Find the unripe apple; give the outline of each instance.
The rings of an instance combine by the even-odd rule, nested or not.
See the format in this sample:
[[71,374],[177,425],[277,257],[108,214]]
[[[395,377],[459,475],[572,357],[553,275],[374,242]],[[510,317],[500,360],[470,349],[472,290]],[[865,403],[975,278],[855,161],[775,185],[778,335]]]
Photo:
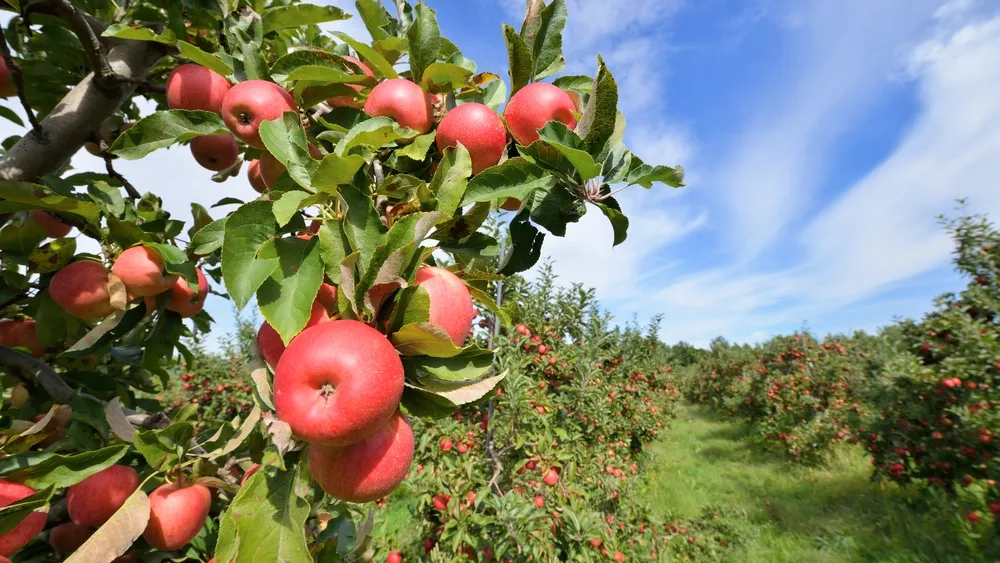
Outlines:
[[539,82],[527,85],[515,94],[508,103],[504,111],[504,117],[511,134],[520,145],[526,146],[539,139],[538,131],[547,123],[554,120],[562,122],[571,129],[577,125],[573,113],[576,107],[571,97],[563,90],[551,84]]
[[445,115],[437,128],[436,141],[438,147],[441,151],[460,142],[469,152],[472,164],[472,173],[476,174],[489,167],[496,165],[506,151],[507,136],[503,123],[498,115],[486,105],[478,103],[465,103],[454,108]]
[[38,357],[45,353],[46,348],[37,337],[35,320],[22,320],[0,319],[0,345],[11,347],[18,347],[27,349],[33,357]]
[[81,526],[97,528],[109,520],[139,486],[139,477],[135,470],[127,466],[113,465],[68,488],[67,496],[67,510],[72,521]]
[[130,295],[140,297],[154,296],[164,292],[171,288],[178,279],[177,275],[166,273],[166,263],[157,251],[141,245],[129,248],[122,252],[115,261],[112,267],[112,271],[122,282]]
[[193,156],[198,164],[211,171],[219,171],[226,170],[234,164],[239,157],[239,148],[235,139],[230,134],[220,134],[218,135],[207,135],[196,137],[191,140],[190,147]]
[[[357,102],[353,96],[338,96],[327,99],[327,103],[332,107],[350,107],[360,109],[364,106],[362,103]],[[366,75],[373,78],[375,77],[370,68],[359,60],[350,56],[344,55],[340,57],[356,66]],[[359,92],[362,90],[362,86],[355,84],[348,84],[349,87]]]
[[211,502],[211,493],[204,485],[196,484],[182,487],[175,483],[167,483],[157,488],[149,495],[150,507],[149,521],[142,537],[152,546],[163,551],[175,550],[187,544],[199,533],[207,518]]
[[67,555],[75,551],[87,541],[94,532],[93,529],[78,525],[71,522],[59,525],[51,529],[49,533],[49,543],[55,551],[61,554]]
[[227,126],[236,138],[255,148],[264,149],[264,145],[260,137],[259,130],[261,122],[281,118],[283,113],[287,111],[297,112],[297,108],[291,95],[277,84],[262,80],[247,80],[232,87],[226,95],[222,105],[222,117]]
[[339,320],[316,325],[302,332],[290,343],[278,363],[274,378],[274,401],[278,417],[289,424],[295,436],[311,443],[333,446],[342,446],[355,443],[371,435],[395,413],[403,391],[404,374],[401,360],[394,347],[383,334],[363,323],[352,320]]
[[314,444],[309,447],[310,467],[315,481],[331,496],[349,502],[368,502],[385,496],[397,487],[404,479],[413,458],[414,448],[414,437],[411,427],[397,410],[388,421],[377,427],[375,433],[360,442],[344,447],[326,447]]
[[40,210],[36,210],[31,212],[29,217],[31,221],[39,225],[47,237],[52,238],[61,238],[67,236],[72,229],[72,226],[65,224],[51,214]]
[[53,300],[70,314],[78,318],[85,320],[108,317],[113,311],[110,298],[108,270],[100,263],[88,260],[81,260],[63,267],[52,277],[48,289]]
[[7,67],[6,62],[1,56],[0,59],[0,98],[7,98],[16,95],[16,87],[9,68]]
[[450,271],[439,267],[423,266],[417,271],[415,282],[427,291],[430,297],[429,322],[442,328],[447,332],[456,346],[461,346],[470,332],[475,313],[470,292],[464,282]]
[[[260,160],[260,174],[266,188],[270,189],[278,179],[288,168],[283,164],[269,152],[265,150],[261,155]],[[324,155],[320,149],[314,145],[310,144],[308,148],[311,157],[316,160],[322,160]]]
[[427,95],[420,86],[406,79],[389,79],[374,87],[366,101],[364,107],[364,112],[373,117],[384,116],[389,117],[396,121],[399,125],[413,129],[422,134],[429,132],[433,125],[433,111]]
[[209,289],[207,280],[200,268],[196,268],[196,272],[198,280],[198,289],[197,293],[191,290],[187,281],[182,277],[178,277],[176,281],[170,289],[171,293],[166,309],[179,313],[181,317],[188,318],[197,315],[203,308]]
[[217,113],[221,112],[224,98],[232,87],[229,81],[221,75],[205,67],[194,64],[183,64],[175,68],[168,77],[166,84],[166,94],[167,104],[170,109],[201,110]]
[[249,162],[247,170],[248,178],[252,188],[259,193],[264,193],[268,188],[264,182],[261,174],[260,161],[258,160],[253,160]]
[[[281,338],[277,332],[266,320],[259,329],[256,340],[259,351],[263,360],[271,367],[273,372],[276,368],[279,361],[286,348]],[[329,317],[322,303],[317,300],[312,305],[310,317],[303,330],[319,324],[329,322]]]
[[[46,522],[46,514],[39,512],[32,512],[11,529],[0,535],[0,556],[9,556],[23,547],[43,530]],[[0,508],[8,506],[36,493],[35,489],[22,484],[0,479]]]

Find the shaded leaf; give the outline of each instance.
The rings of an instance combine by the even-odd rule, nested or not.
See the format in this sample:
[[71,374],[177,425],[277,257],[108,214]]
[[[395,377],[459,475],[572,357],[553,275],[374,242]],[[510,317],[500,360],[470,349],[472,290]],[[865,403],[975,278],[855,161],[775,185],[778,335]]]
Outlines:
[[205,135],[228,134],[228,129],[219,115],[208,111],[192,110],[167,110],[156,112],[139,120],[134,126],[124,132],[115,140],[110,149],[112,153],[128,160],[139,159],[158,149],[165,148],[177,143]]

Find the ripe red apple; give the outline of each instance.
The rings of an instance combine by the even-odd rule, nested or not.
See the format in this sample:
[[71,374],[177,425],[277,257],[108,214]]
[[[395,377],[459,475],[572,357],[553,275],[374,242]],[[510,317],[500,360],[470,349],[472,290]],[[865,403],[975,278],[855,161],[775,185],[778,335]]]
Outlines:
[[196,268],[198,283],[198,289],[197,293],[193,292],[190,288],[187,281],[182,277],[178,277],[176,281],[170,289],[171,293],[166,309],[179,313],[182,317],[187,318],[197,315],[203,308],[209,289],[207,279],[200,268]]
[[533,501],[536,507],[540,509],[544,507],[545,503],[545,501],[544,497],[539,495],[534,497]]
[[511,134],[520,145],[526,146],[539,139],[538,130],[550,121],[558,120],[572,129],[577,125],[573,113],[576,107],[571,97],[563,90],[551,84],[538,82],[528,85],[518,91],[508,103],[504,111],[504,117]]
[[396,121],[399,125],[413,129],[423,134],[429,132],[433,125],[433,111],[429,100],[423,89],[418,85],[406,79],[389,79],[379,84],[373,88],[366,101],[364,107],[364,112],[373,117],[384,116],[389,117]]
[[559,480],[559,476],[558,472],[554,469],[550,469],[543,477],[543,481],[546,485],[550,486],[554,486]]
[[36,331],[36,325],[35,321],[30,319],[24,320],[0,319],[0,345],[11,347],[18,347],[27,349],[33,357],[38,357],[45,353],[46,347],[39,341]]
[[432,500],[432,503],[435,509],[440,512],[446,511],[451,499],[450,495],[442,493],[441,494],[435,495]]
[[230,134],[220,134],[218,135],[207,135],[196,137],[191,140],[190,147],[193,156],[198,164],[211,171],[219,171],[226,170],[234,164],[239,157],[239,148],[235,139]]
[[[332,107],[350,107],[360,109],[364,106],[362,103],[357,102],[353,96],[338,96],[327,99],[327,103]],[[373,78],[375,77],[370,68],[359,60],[351,56],[343,55],[341,58],[352,63],[362,71],[366,75]],[[363,89],[360,85],[352,84],[348,84],[349,87],[359,92]]]
[[71,522],[59,525],[51,529],[49,533],[49,543],[56,552],[66,555],[75,551],[87,541],[94,532],[93,529],[78,525]]
[[[46,520],[46,514],[38,512],[32,512],[12,529],[0,535],[0,556],[9,556],[23,547],[43,530]],[[0,508],[8,506],[36,493],[35,489],[22,484],[0,479]]]
[[259,193],[264,193],[268,188],[264,182],[261,174],[260,161],[258,160],[253,160],[248,163],[247,173],[249,181],[253,189]]
[[167,104],[170,109],[201,110],[217,113],[221,112],[224,98],[232,86],[225,77],[205,67],[194,64],[183,64],[175,68],[168,77],[166,84],[166,94]]
[[291,95],[277,84],[262,80],[247,80],[232,87],[226,95],[222,105],[222,118],[234,136],[252,147],[261,149],[265,148],[258,132],[261,122],[280,118],[285,111],[296,112],[297,108]]
[[414,448],[414,436],[410,426],[397,410],[387,422],[377,427],[375,433],[357,443],[343,447],[327,447],[314,444],[309,447],[309,460],[314,480],[331,496],[350,502],[368,502],[385,496],[397,487],[404,479],[413,458]]
[[[261,155],[260,160],[260,174],[265,186],[270,189],[282,174],[287,170],[286,166],[279,161],[269,152],[265,150]],[[313,159],[322,160],[324,155],[320,149],[314,145],[310,144],[308,148],[309,152]]]
[[187,544],[199,533],[207,518],[211,502],[211,493],[204,485],[196,484],[182,487],[175,483],[167,483],[157,488],[149,495],[150,505],[150,518],[142,537],[153,547],[165,551],[175,550]]
[[387,557],[386,563],[403,563],[403,558],[401,554],[397,552],[390,552]]
[[68,488],[67,496],[67,509],[71,519],[75,524],[93,528],[99,527],[109,520],[139,486],[139,477],[135,470],[127,466],[113,465]]
[[[269,323],[265,321],[258,330],[257,341],[258,349],[263,360],[271,367],[272,371],[276,369],[279,360],[285,350],[285,346],[281,338],[273,327]],[[326,310],[318,300],[313,303],[310,317],[306,325],[303,330],[307,329],[318,324],[328,322],[329,320]]]
[[376,330],[358,321],[340,320],[316,325],[303,331],[288,346],[278,363],[274,378],[274,401],[278,417],[288,423],[296,436],[311,443],[331,446],[353,444],[371,435],[395,413],[403,391],[404,373],[399,355],[387,338]]
[[141,297],[154,296],[170,289],[178,279],[177,275],[167,273],[165,262],[158,252],[142,245],[129,248],[122,252],[115,261],[112,267],[112,271],[122,282],[130,295]]
[[49,285],[49,291],[53,300],[70,314],[83,320],[108,317],[113,311],[110,298],[108,271],[102,264],[88,260],[81,260],[63,267],[52,278]]
[[506,151],[507,136],[503,123],[498,115],[486,105],[478,103],[466,103],[456,107],[447,113],[438,126],[436,138],[437,147],[441,150],[461,143],[469,152],[472,164],[472,173],[477,174],[489,167],[496,165]]
[[321,303],[331,317],[339,312],[338,299],[338,287],[329,282],[328,277],[326,282],[322,284],[317,295],[317,301]]
[[453,443],[450,438],[446,438],[439,442],[439,447],[441,451],[446,452],[450,451],[453,447]]
[[473,320],[476,315],[470,292],[463,281],[450,271],[438,267],[424,266],[418,270],[415,279],[416,284],[424,288],[430,296],[429,322],[443,328],[449,335],[455,345],[460,346],[464,343],[471,329]]
[[40,210],[35,210],[29,215],[29,219],[40,226],[47,237],[52,238],[59,238],[66,237],[72,229],[72,226],[65,224],[51,214]]
[[16,88],[12,78],[10,69],[7,68],[6,61],[0,56],[0,98],[7,98],[16,95]]

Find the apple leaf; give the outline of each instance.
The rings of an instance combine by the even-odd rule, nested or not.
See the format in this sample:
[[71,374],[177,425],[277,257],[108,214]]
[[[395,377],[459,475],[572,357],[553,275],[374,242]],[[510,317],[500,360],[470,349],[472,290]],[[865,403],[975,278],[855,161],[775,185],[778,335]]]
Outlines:
[[177,38],[173,31],[169,29],[165,29],[162,33],[157,33],[152,29],[140,27],[133,27],[132,25],[124,23],[110,25],[102,34],[103,37],[110,37],[127,40],[146,41],[156,42],[171,46],[175,46],[177,42]]
[[326,196],[311,194],[307,192],[299,190],[285,191],[274,201],[273,210],[275,219],[280,227],[287,225],[292,218],[299,210],[317,204],[320,198],[324,198]]
[[262,122],[259,129],[261,138],[267,149],[277,160],[287,167],[289,176],[302,187],[310,188],[311,176],[318,166],[318,162],[310,156],[308,142],[297,113],[286,110],[281,118]]
[[[69,487],[98,472],[114,464],[128,452],[129,444],[122,444],[71,455],[54,454],[37,461],[32,460],[22,468],[4,475],[4,479],[19,482],[37,489],[52,486],[59,488]],[[15,456],[10,460],[14,461],[21,456]]]
[[146,493],[140,487],[128,497],[123,505],[67,559],[65,563],[91,563],[99,561],[112,561],[124,554],[144,532],[150,516],[150,502]]
[[223,76],[230,76],[233,72],[233,67],[214,54],[206,52],[196,46],[184,41],[177,41],[176,46],[179,50],[181,56],[195,63],[210,69]]
[[[96,227],[100,226],[100,219],[101,209],[92,202],[57,194],[45,186],[26,182],[0,181],[0,213],[8,213],[41,209],[42,210],[53,211],[81,217],[88,223]],[[26,229],[30,232],[35,228],[25,225],[19,228]]]
[[389,38],[396,33],[394,28],[399,24],[378,0],[357,0],[355,4],[359,14],[373,40],[378,41],[384,40]]
[[397,331],[390,336],[390,340],[395,346],[398,352],[404,356],[429,356],[439,358],[448,358],[456,356],[462,352],[462,348],[455,345],[446,331],[439,326],[426,322],[405,324]]
[[177,143],[189,140],[199,136],[207,135],[228,134],[229,132],[220,115],[212,112],[197,110],[166,110],[156,112],[137,121],[134,126],[124,132],[115,140],[110,149],[112,153],[128,160],[139,159],[158,149],[165,148]]
[[333,54],[314,49],[303,49],[289,53],[278,58],[270,68],[271,79],[280,84],[289,83],[291,74],[301,67],[314,67],[319,66],[344,71],[343,59]]
[[264,201],[255,201],[243,205],[232,214],[226,223],[222,253],[222,273],[225,286],[238,309],[242,309],[262,284],[280,264],[274,250],[274,242],[277,232],[277,225],[273,217],[272,202]]
[[425,323],[429,321],[430,296],[426,289],[418,285],[412,285],[399,292],[389,325],[389,332],[393,333],[399,330],[404,325],[415,323]]
[[435,201],[433,208],[449,216],[453,216],[462,201],[468,185],[468,179],[472,174],[471,158],[466,148],[460,144],[454,147],[448,147],[445,151],[429,187]]
[[304,328],[310,316],[311,308],[323,279],[324,273],[318,242],[314,237],[307,241],[293,237],[280,239],[275,242],[279,264],[262,284],[257,293],[258,304],[264,317],[281,337],[286,345]]
[[190,422],[175,422],[166,428],[153,430],[146,430],[138,432],[134,435],[134,445],[150,466],[157,470],[163,469],[164,464],[178,454],[178,450],[186,449],[194,435],[194,428]]
[[440,33],[435,11],[421,2],[414,7],[414,18],[406,32],[408,43],[409,60],[411,73],[415,81],[419,78],[424,76],[424,71],[437,60],[442,44]]
[[[512,324],[511,318],[505,310],[498,306],[494,298],[484,291],[470,285],[468,289],[474,300],[482,305],[495,314],[499,322],[504,326],[508,326]],[[495,241],[492,242],[495,246]]]
[[630,185],[640,185],[646,188],[651,188],[653,182],[660,182],[675,188],[684,187],[684,169],[680,166],[672,167],[660,165],[656,166],[647,165],[643,161],[633,154],[629,166],[629,171],[625,181]]
[[427,91],[434,93],[445,93],[464,88],[470,85],[474,71],[456,64],[440,62],[434,62],[425,69],[422,76],[421,83]]
[[49,502],[56,488],[50,485],[40,490],[29,496],[1,508],[0,509],[0,534],[5,534],[17,526],[25,518],[31,513],[46,506]]
[[352,249],[359,251],[361,264],[368,264],[376,248],[383,243],[383,239],[387,231],[373,205],[371,198],[361,192],[356,186],[346,185],[341,188],[341,196],[348,207],[344,227],[344,231]]
[[264,10],[261,14],[265,34],[282,29],[297,28],[307,25],[350,19],[350,15],[339,8],[334,6],[319,6],[311,4],[302,3],[298,4],[274,7]]
[[189,252],[196,255],[208,255],[222,247],[225,232],[225,228],[228,217],[224,217],[208,224],[197,231],[191,239],[188,249]]
[[341,272],[340,265],[343,260],[350,252],[350,244],[345,235],[341,222],[324,222],[320,227],[318,235],[320,254],[324,264],[326,275],[334,284],[339,285]]
[[403,363],[407,381],[421,382],[427,379],[452,382],[478,381],[486,377],[494,364],[494,355],[493,351],[473,346],[469,346],[458,355],[448,358],[436,358],[423,356],[417,357],[404,358]]
[[626,240],[629,223],[628,218],[621,211],[619,204],[612,198],[607,198],[599,202],[593,202],[604,214],[612,224],[614,235],[614,239],[613,246],[620,244]]
[[554,187],[558,179],[549,172],[541,168],[522,157],[516,157],[507,160],[499,165],[486,169],[470,180],[462,201],[462,207],[472,203],[502,200],[511,197],[524,201],[534,190],[546,190]]
[[531,51],[517,31],[511,26],[504,24],[503,29],[507,47],[509,66],[509,75],[511,83],[511,96],[530,82],[533,74],[533,67]]
[[391,64],[379,53],[369,46],[341,32],[334,32],[333,35],[337,37],[349,45],[360,55],[361,59],[368,63],[376,77],[393,78],[398,78],[398,74]]
[[533,222],[543,227],[551,233],[557,236],[565,236],[567,224],[576,222],[586,214],[586,205],[564,185],[560,184],[547,191],[537,191],[533,193],[530,209],[530,217]]
[[555,0],[541,9],[536,24],[527,29],[522,29],[522,36],[526,44],[531,47],[533,64],[533,79],[537,81],[553,75],[565,69],[565,61],[562,49],[562,34],[567,20],[568,12],[563,0]]
[[568,129],[565,124],[557,121],[551,121],[539,130],[540,138],[561,153],[573,166],[580,175],[583,181],[587,181],[600,175],[602,167],[584,148],[584,143],[575,132]]
[[416,131],[405,127],[401,127],[389,117],[376,117],[359,123],[350,129],[336,146],[334,153],[341,157],[345,157],[354,147],[365,146],[375,149],[380,148],[399,139],[412,139],[420,134]]
[[436,131],[431,131],[430,133],[416,137],[413,141],[403,147],[398,149],[393,153],[397,157],[405,157],[420,162],[426,158],[427,153],[434,144],[436,139]]
[[522,212],[511,221],[509,228],[510,235],[509,240],[511,246],[509,251],[502,263],[498,273],[507,276],[530,269],[537,262],[541,255],[541,249],[545,234],[541,232],[528,221],[526,213]]
[[587,152],[596,156],[603,149],[605,144],[615,131],[618,112],[617,108],[618,100],[618,87],[610,71],[605,64],[603,58],[598,54],[598,70],[593,82],[592,91],[582,117],[576,126],[576,133],[583,139]]
[[287,77],[287,81],[312,81],[328,83],[346,84],[364,82],[372,79],[366,75],[349,73],[342,69],[323,65],[304,65],[293,70]]
[[341,185],[350,183],[357,173],[366,162],[360,155],[349,155],[345,157],[334,154],[328,154],[320,162],[313,174],[311,180],[312,187],[317,190],[333,194],[337,193]]

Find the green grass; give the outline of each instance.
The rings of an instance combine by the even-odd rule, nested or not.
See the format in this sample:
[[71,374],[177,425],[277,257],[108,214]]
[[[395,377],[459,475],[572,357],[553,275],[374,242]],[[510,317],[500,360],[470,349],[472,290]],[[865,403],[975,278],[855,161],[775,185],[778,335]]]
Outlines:
[[964,562],[981,560],[960,542],[961,519],[954,512],[942,509],[895,485],[870,483],[870,463],[859,447],[846,446],[833,452],[822,465],[814,467],[799,467],[777,454],[762,451],[749,436],[746,427],[737,421],[727,421],[701,407],[679,406],[678,417],[664,437],[653,446],[649,498],[651,505],[663,516],[697,517],[705,506],[730,507],[738,515],[735,524],[744,544],[727,552],[725,561],[752,562]]

